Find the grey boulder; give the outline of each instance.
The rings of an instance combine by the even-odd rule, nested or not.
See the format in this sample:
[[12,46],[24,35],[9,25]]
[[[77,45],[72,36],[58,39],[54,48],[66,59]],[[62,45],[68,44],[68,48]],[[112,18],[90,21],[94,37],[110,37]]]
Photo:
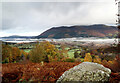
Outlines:
[[91,62],[84,62],[72,68],[67,71],[65,71],[62,75],[57,81],[56,83],[64,83],[68,82],[75,83],[75,82],[82,83],[97,83],[95,82],[99,83],[97,82],[101,83],[108,82],[110,76],[111,70],[107,68],[100,64]]

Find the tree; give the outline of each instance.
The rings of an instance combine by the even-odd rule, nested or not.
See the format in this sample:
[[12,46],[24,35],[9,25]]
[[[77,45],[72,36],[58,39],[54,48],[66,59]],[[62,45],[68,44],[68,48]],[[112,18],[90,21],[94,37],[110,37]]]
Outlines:
[[20,59],[21,53],[20,49],[16,47],[12,47],[8,45],[4,45],[3,43],[2,48],[2,60],[3,64],[5,62],[10,62],[19,61]]
[[95,59],[94,57],[93,62],[101,64],[101,58],[100,60],[99,56],[95,56]]
[[80,53],[79,55],[78,51],[75,51],[74,54],[74,58],[76,58],[80,57]]
[[41,45],[44,50],[44,55],[45,53],[44,60],[45,62],[52,61],[48,59],[50,58],[48,57],[49,55],[52,59],[56,59],[56,57],[58,57],[58,61],[61,57],[59,51],[55,46],[56,45],[54,45],[47,41],[43,42],[41,42],[40,45],[40,47]]
[[12,47],[12,55],[13,61],[19,61],[20,59],[21,54],[20,49],[16,47]]
[[30,56],[30,60],[34,62],[39,62],[43,61],[48,62],[53,60],[56,59],[57,56],[59,61],[60,57],[61,59],[59,52],[59,51],[54,45],[47,41],[45,41],[43,42],[37,43],[34,49],[32,51],[31,49]]
[[12,51],[12,47],[11,47],[7,45],[4,45],[3,43],[2,48],[2,61],[3,61],[11,55]]
[[45,56],[44,51],[44,49],[42,48],[43,47],[38,44],[36,44],[35,48],[30,51],[30,59],[31,61],[37,63],[35,62],[39,62],[43,61],[43,57]]
[[90,53],[86,53],[85,55],[84,62],[92,62],[92,58]]
[[20,59],[23,60],[24,59],[28,59],[29,56],[28,53],[27,53],[23,50],[21,50],[21,55]]
[[60,56],[62,58],[68,57],[68,53],[67,55],[68,51],[69,50],[67,50],[65,45],[63,43],[61,46],[61,50],[59,50]]

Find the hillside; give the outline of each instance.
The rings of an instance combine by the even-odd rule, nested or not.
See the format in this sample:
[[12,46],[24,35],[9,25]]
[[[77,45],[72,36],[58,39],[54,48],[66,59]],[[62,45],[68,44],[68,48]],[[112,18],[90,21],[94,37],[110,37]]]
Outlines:
[[64,38],[79,37],[115,37],[117,34],[117,28],[113,26],[109,26],[101,24],[97,24],[99,25],[95,25],[81,26],[68,26],[70,27],[66,26],[54,27],[44,32],[38,36],[35,37],[37,38]]

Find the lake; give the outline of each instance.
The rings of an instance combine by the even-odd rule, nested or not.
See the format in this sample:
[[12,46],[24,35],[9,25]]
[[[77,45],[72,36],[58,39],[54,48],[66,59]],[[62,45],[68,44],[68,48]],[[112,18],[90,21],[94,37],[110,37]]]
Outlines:
[[39,42],[43,41],[47,41],[60,42],[64,42],[68,43],[75,42],[79,42],[92,43],[111,43],[109,44],[116,43],[117,44],[118,43],[118,39],[113,38],[111,39],[107,38],[103,39],[105,38],[99,38],[95,37],[85,38],[80,37],[78,38],[69,38],[55,39],[50,39],[44,38],[36,39],[32,39],[18,38],[11,38],[5,39],[7,38],[0,39],[1,40],[5,42],[18,43],[24,43],[22,42],[26,43],[39,41]]

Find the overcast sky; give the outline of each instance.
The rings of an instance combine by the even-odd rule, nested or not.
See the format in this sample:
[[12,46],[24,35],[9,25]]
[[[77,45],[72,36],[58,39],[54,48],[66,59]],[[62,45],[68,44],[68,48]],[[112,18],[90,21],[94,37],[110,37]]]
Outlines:
[[84,0],[84,3],[83,1],[79,2],[29,2],[31,1],[23,2],[7,2],[7,1],[2,3],[2,31],[0,31],[0,36],[19,35],[32,36],[36,36],[40,34],[46,30],[56,26],[63,26],[78,25],[82,25],[101,24],[115,24],[117,8],[115,5],[115,4],[114,0],[106,0],[106,2],[102,1],[103,0],[98,0],[95,2],[88,0]]

